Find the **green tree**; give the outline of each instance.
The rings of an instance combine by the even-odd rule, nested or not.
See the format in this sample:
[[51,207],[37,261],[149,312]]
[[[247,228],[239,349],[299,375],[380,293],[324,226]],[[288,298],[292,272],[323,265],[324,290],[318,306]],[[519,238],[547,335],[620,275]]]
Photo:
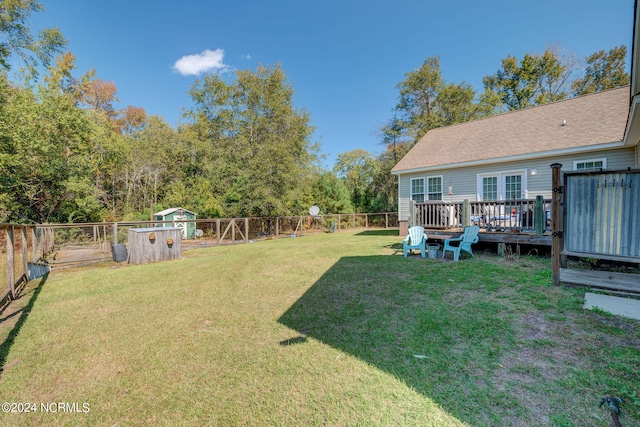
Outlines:
[[429,130],[438,126],[438,120],[435,114],[437,95],[445,84],[441,74],[439,57],[428,57],[418,69],[405,74],[405,79],[396,86],[399,90],[399,99],[395,108],[398,116],[402,122],[402,126],[416,141],[420,138]]
[[189,91],[196,107],[188,113],[199,141],[193,153],[202,158],[207,166],[192,164],[196,172],[204,175],[213,182],[213,190],[221,194],[226,214],[236,216],[273,216],[290,214],[301,192],[300,186],[309,185],[309,175],[317,156],[317,146],[309,141],[313,131],[307,111],[293,107],[293,89],[281,67],[271,67],[260,66],[255,72],[248,70],[236,72],[235,81],[227,83],[218,75],[210,74],[196,81]]
[[464,83],[458,84],[446,83],[441,74],[439,58],[435,57],[428,57],[418,69],[405,74],[406,78],[397,85],[399,92],[399,99],[395,109],[395,118],[381,129],[383,134],[383,143],[387,143],[389,138],[394,139],[402,135],[412,138],[415,143],[429,130],[436,128],[466,121],[481,117],[492,112],[492,111],[476,101],[476,94],[471,85]]
[[313,185],[312,189],[314,204],[318,206],[322,214],[331,214],[354,213],[350,193],[344,183],[331,172],[326,172],[319,175],[316,181]]
[[397,162],[400,158],[397,154],[396,147],[400,144],[402,144],[406,136],[406,131],[401,120],[400,120],[395,116],[387,122],[387,124],[383,125],[380,129],[381,144],[388,148],[386,149],[391,151],[394,158],[394,162]]
[[124,207],[126,213],[138,212],[153,208],[163,196],[164,190],[171,180],[180,176],[174,150],[178,149],[178,137],[174,130],[161,118],[157,116],[151,116],[144,126],[140,126],[136,131],[126,135],[125,141],[128,146],[128,160],[125,166],[125,173],[121,175],[124,194]]
[[472,86],[466,83],[458,84],[450,83],[442,87],[437,97],[437,114],[439,127],[460,123],[475,119],[491,113],[488,111],[483,106],[475,102],[476,93]]
[[371,191],[372,197],[370,203],[370,212],[396,212],[398,208],[398,195],[397,180],[396,176],[391,174],[391,170],[396,164],[398,159],[403,157],[410,149],[414,145],[409,141],[400,142],[395,145],[387,145],[386,149],[376,158],[376,166],[373,179],[371,186]]
[[97,165],[89,160],[94,148],[92,144],[98,132],[95,123],[85,111],[78,108],[70,93],[60,93],[59,87],[49,80],[49,84],[40,86],[37,92],[10,84],[4,79],[5,101],[0,112],[0,157],[0,189],[3,194],[7,219],[15,222],[88,221],[99,219],[104,208],[99,193],[90,178],[95,172]]
[[351,194],[351,200],[356,212],[369,212],[372,193],[372,188],[371,186],[376,168],[375,159],[370,153],[362,149],[357,149],[344,153],[340,153],[337,157],[333,172],[337,177],[341,179]]
[[625,71],[626,65],[627,47],[624,45],[612,48],[607,53],[603,50],[596,52],[589,56],[586,61],[587,64],[584,77],[575,80],[571,86],[572,92],[574,96],[584,95],[622,86],[629,84],[630,78],[629,74]]
[[510,55],[502,61],[502,68],[493,75],[484,77],[483,81],[485,88],[483,99],[487,105],[495,104],[495,99],[499,99],[504,107],[509,110],[518,110],[535,105],[539,105],[563,99],[568,96],[566,90],[568,79],[573,69],[562,63],[558,53],[552,49],[548,49],[542,54],[526,54],[521,61]]
[[46,28],[40,31],[37,37],[33,36],[29,30],[27,23],[29,16],[34,12],[45,11],[42,6],[37,0],[2,0],[0,4],[0,67],[7,71],[11,69],[10,56],[16,55],[22,59],[32,74],[36,75],[38,62],[47,66],[56,53],[60,51],[67,44],[58,28]]

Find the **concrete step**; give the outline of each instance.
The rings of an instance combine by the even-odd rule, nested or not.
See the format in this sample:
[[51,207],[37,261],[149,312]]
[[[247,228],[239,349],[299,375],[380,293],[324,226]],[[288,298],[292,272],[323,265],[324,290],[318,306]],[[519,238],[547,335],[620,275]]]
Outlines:
[[640,320],[640,300],[587,292],[585,295],[585,301],[584,308],[587,309],[599,308],[609,313],[637,320]]

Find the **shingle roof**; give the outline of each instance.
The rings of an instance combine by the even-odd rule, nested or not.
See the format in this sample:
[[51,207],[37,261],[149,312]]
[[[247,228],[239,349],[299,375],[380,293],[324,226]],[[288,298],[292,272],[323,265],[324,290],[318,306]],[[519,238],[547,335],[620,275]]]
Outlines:
[[[397,163],[392,172],[397,172],[448,165],[502,158],[544,152],[622,141],[629,111],[630,86],[619,88],[498,115],[469,122],[431,130]],[[566,121],[566,126],[561,125]]]

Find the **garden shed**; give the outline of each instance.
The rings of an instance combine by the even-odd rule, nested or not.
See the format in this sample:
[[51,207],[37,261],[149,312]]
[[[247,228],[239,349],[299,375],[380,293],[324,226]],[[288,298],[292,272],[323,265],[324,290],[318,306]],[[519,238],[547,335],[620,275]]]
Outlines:
[[154,214],[154,219],[157,221],[171,221],[171,223],[165,223],[158,226],[163,227],[176,227],[181,229],[183,239],[194,239],[196,231],[196,213],[192,212],[181,207],[176,207],[163,210]]

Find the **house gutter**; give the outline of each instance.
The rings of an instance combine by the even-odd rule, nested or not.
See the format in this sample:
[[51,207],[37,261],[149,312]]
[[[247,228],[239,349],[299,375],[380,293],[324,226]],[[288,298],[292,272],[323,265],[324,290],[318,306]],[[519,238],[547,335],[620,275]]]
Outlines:
[[638,30],[638,26],[640,22],[640,11],[638,7],[638,1],[634,0],[634,17],[631,56],[631,68],[630,72],[631,84],[631,91],[630,110],[624,137],[625,146],[635,146],[640,139],[640,125],[636,117],[640,108],[640,53],[637,51],[640,47],[640,35]]
[[623,141],[625,146],[632,147],[636,145],[640,139],[640,121],[637,119],[640,119],[640,94],[637,94],[632,97],[629,115]]
[[391,175],[397,175],[457,168],[491,165],[510,162],[528,160],[533,160],[553,156],[567,155],[592,152],[625,147],[625,140],[615,142],[596,144],[583,147],[571,148],[567,148],[542,152],[530,153],[523,154],[499,158],[494,158],[455,163],[408,169],[391,171]]

